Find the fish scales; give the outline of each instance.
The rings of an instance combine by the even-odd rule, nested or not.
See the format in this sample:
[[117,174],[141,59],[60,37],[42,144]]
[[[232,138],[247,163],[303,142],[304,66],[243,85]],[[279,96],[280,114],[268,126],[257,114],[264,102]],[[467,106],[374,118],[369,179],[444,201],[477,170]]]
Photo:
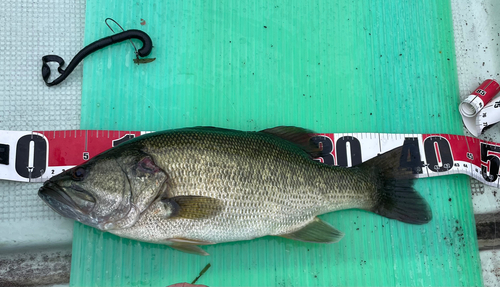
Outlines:
[[[369,189],[363,188],[363,180],[352,170],[338,168],[338,173],[332,173],[333,168],[310,160],[306,153],[293,144],[269,135],[252,133],[231,134],[198,133],[188,132],[179,134],[168,133],[146,139],[143,148],[169,176],[168,191],[169,196],[187,195],[213,197],[222,200],[224,208],[220,216],[192,221],[188,219],[167,219],[157,215],[158,211],[149,212],[140,219],[132,229],[136,229],[133,235],[152,242],[175,237],[199,238],[211,242],[221,242],[250,239],[261,236],[288,233],[300,227],[317,215],[335,210],[363,206]],[[162,209],[161,203],[157,208]]]

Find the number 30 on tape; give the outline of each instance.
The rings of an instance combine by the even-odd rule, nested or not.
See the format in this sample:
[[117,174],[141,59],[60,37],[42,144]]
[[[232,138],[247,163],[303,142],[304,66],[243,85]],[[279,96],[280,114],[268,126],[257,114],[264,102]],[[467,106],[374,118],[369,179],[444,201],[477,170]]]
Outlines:
[[[325,133],[316,135],[311,139],[322,148],[321,157],[314,159],[329,165],[347,166],[355,166],[380,154],[403,145],[403,156],[400,163],[402,167],[411,169],[417,177],[427,177],[454,174],[466,174],[492,186],[499,187],[500,144],[484,141],[474,138],[462,136],[445,134],[392,134],[370,133]],[[146,133],[138,131],[121,131],[70,130],[66,131],[0,131],[0,179],[27,182],[42,182],[63,171],[86,161],[98,154],[123,142]]]

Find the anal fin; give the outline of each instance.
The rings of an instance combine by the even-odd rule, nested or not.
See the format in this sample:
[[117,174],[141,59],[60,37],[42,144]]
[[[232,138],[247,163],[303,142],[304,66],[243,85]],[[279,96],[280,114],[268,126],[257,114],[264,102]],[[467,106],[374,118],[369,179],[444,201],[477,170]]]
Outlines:
[[316,217],[309,223],[300,229],[294,232],[286,234],[280,235],[282,237],[300,241],[318,243],[335,243],[341,240],[344,235],[345,234],[336,229],[329,224]]

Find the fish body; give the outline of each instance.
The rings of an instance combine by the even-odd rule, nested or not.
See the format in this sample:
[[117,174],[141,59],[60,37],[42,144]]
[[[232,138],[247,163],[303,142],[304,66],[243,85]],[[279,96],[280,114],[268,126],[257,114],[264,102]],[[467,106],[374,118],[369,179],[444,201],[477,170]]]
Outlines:
[[131,140],[93,158],[87,162],[51,179],[40,190],[39,195],[56,211],[83,223],[120,236],[147,242],[166,244],[184,251],[206,255],[197,245],[214,244],[223,242],[247,240],[268,235],[280,236],[308,242],[328,243],[337,242],[344,234],[315,216],[338,210],[355,208],[373,211],[387,217],[414,224],[428,223],[432,216],[427,203],[412,187],[413,179],[399,168],[401,149],[386,153],[358,167],[349,168],[328,166],[311,159],[318,155],[319,148],[310,141],[311,131],[293,127],[279,127],[258,132],[246,132],[216,128],[198,127],[152,133]]

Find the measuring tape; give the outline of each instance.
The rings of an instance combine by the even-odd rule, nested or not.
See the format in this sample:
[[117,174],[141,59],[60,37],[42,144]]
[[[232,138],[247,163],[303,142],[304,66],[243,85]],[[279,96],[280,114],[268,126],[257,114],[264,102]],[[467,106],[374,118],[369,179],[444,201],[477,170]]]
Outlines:
[[0,179],[27,182],[43,182],[47,180],[51,177],[88,160],[92,157],[114,146],[147,132],[111,131],[83,130],[64,130],[62,131],[0,131]]
[[462,119],[465,126],[474,136],[478,136],[488,127],[500,122],[500,96],[496,96],[500,91],[500,84],[493,79],[488,79],[481,84],[475,91],[459,104],[459,110],[462,116]]
[[[411,169],[417,177],[429,177],[453,174],[466,174],[488,185],[500,187],[499,169],[500,165],[500,144],[464,136],[444,134],[396,134],[374,133],[326,133],[315,134],[312,140],[318,144],[322,149],[321,157],[314,159],[326,164],[349,167],[357,165],[387,151],[403,145],[403,156],[401,160],[401,167]],[[68,130],[63,131],[0,131],[0,179],[24,182],[44,182],[53,176],[77,165],[81,164],[100,153],[131,139],[150,132],[138,131]]]

